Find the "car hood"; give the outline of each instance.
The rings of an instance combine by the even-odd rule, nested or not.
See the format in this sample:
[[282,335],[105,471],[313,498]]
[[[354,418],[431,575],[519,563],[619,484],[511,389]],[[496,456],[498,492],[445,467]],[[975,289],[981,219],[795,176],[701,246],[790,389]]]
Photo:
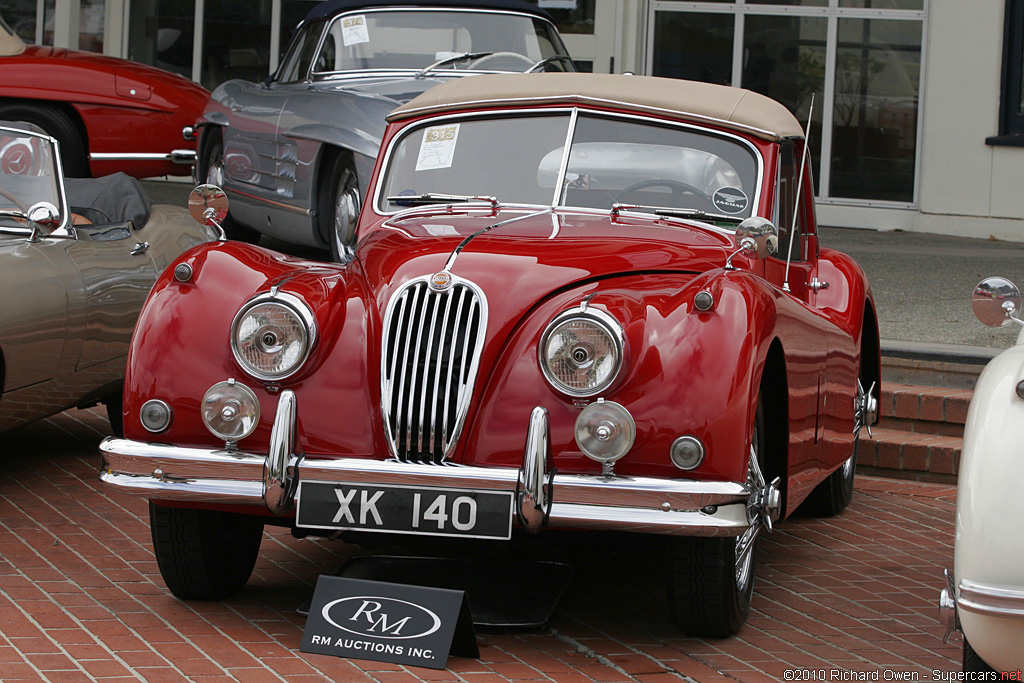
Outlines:
[[488,299],[495,319],[514,319],[552,293],[574,286],[578,283],[627,274],[655,272],[699,273],[723,266],[728,255],[735,250],[735,237],[727,231],[677,219],[632,215],[610,218],[607,212],[586,212],[508,210],[459,213],[440,212],[400,215],[383,222],[362,240],[357,252],[381,312],[396,289],[409,280],[442,271],[451,259],[450,273],[478,284]]

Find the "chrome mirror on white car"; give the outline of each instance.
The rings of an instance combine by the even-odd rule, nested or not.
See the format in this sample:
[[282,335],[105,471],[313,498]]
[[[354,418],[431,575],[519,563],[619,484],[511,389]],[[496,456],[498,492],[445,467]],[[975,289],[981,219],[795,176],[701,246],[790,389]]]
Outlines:
[[991,327],[1004,327],[1012,323],[1024,326],[1024,322],[1019,318],[1022,302],[1021,292],[1013,282],[1001,277],[991,277],[983,280],[976,286],[972,298],[972,309],[976,317],[984,324]]

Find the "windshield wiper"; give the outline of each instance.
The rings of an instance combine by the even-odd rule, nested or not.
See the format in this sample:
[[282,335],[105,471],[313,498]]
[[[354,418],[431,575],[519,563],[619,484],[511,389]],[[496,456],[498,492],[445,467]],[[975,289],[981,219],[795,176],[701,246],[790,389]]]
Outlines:
[[524,73],[532,73],[549,64],[555,62],[560,62],[572,64],[572,58],[568,55],[562,54],[558,54],[538,61],[531,65]]
[[28,215],[21,211],[17,210],[0,210],[0,217],[11,217],[23,219],[28,221]]
[[630,204],[614,203],[611,208],[611,215],[616,217],[622,210],[633,210],[663,216],[682,218],[693,218],[713,222],[718,221],[723,222],[738,223],[742,222],[743,218],[736,216],[706,212],[697,209],[662,207]]
[[402,206],[411,206],[427,204],[437,205],[446,204],[472,202],[476,201],[489,203],[493,209],[499,205],[497,198],[492,196],[466,195],[442,194],[429,192],[416,195],[404,195],[388,196],[387,201]]
[[439,67],[450,64],[468,60],[478,59],[493,54],[490,50],[485,52],[465,52],[442,59],[420,70],[415,74],[415,78],[419,79],[423,77],[429,72]]

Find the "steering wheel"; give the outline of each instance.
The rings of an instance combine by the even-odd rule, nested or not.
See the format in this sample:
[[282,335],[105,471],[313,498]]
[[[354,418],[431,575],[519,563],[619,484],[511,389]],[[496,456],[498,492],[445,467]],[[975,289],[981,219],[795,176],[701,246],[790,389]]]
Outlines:
[[671,192],[672,201],[677,202],[686,193],[692,194],[711,202],[711,198],[707,193],[692,185],[678,181],[667,179],[649,179],[632,184],[618,192],[613,197],[613,201],[619,203],[628,195],[640,190],[655,187],[663,187],[668,188]]
[[28,208],[17,198],[5,190],[0,187],[0,194],[3,198],[8,200],[20,211],[27,214]]
[[499,60],[510,58],[523,63],[525,69],[532,67],[536,63],[531,59],[521,54],[509,51],[499,51],[479,58],[470,65],[470,68],[477,69],[488,63]]

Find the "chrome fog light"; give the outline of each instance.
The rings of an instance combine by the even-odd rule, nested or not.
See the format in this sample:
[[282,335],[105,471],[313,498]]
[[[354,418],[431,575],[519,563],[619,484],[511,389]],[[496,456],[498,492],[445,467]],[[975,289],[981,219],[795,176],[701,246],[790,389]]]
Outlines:
[[170,426],[173,417],[173,413],[169,405],[164,401],[157,399],[151,399],[143,404],[139,414],[143,427],[152,433],[159,433],[164,431]]
[[673,443],[670,450],[670,457],[674,465],[683,470],[692,470],[698,467],[703,461],[705,453],[705,448],[701,441],[695,437],[686,435],[678,438]]
[[233,379],[215,384],[205,394],[202,406],[202,420],[211,433],[229,443],[234,443],[250,435],[259,423],[260,409],[257,397],[251,389]]
[[578,445],[587,457],[602,463],[613,463],[627,454],[634,442],[636,434],[635,422],[628,411],[619,404],[599,399],[584,408],[575,422],[575,438]]

